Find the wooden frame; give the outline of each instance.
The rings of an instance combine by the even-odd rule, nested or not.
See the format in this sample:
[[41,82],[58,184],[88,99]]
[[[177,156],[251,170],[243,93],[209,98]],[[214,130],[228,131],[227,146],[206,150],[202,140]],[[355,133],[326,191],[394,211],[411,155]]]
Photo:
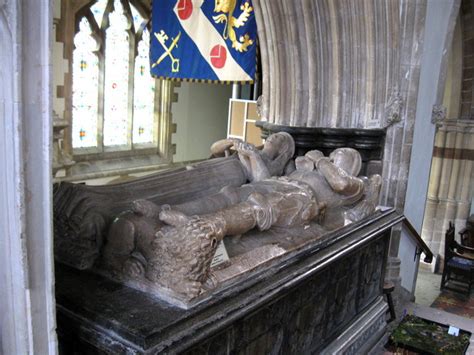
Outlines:
[[[257,102],[252,100],[234,99],[229,99],[228,127],[227,138],[238,138],[258,146],[262,144],[264,139],[255,137],[254,135],[249,134],[250,130],[249,128],[253,126],[260,132],[260,130],[255,124],[258,119],[257,108]],[[236,108],[240,106],[243,110]]]

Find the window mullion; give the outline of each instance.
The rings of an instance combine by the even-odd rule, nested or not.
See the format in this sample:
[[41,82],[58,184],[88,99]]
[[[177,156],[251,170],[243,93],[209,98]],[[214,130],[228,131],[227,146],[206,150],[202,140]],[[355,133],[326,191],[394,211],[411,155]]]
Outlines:
[[[98,135],[97,139],[99,152],[104,153],[104,137],[103,133],[104,127],[104,104],[105,82],[105,53],[104,46],[102,46],[102,50],[99,59],[99,99],[98,118],[97,116],[98,124]],[[103,39],[103,43],[105,43],[105,33],[102,29],[101,34]]]
[[[130,37],[129,46],[130,49],[129,54],[129,73],[128,84],[129,84],[128,97],[128,145],[132,150],[134,149],[133,140],[134,108],[134,88],[135,66],[136,42],[136,35],[134,34],[132,28],[129,31],[129,39]],[[127,11],[131,11],[128,8]]]

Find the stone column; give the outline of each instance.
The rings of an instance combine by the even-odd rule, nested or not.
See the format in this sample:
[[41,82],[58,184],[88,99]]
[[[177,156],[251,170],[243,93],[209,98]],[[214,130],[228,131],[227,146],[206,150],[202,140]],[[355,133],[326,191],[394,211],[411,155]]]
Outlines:
[[445,232],[450,222],[454,222],[457,231],[463,228],[469,215],[474,186],[473,162],[472,151],[474,151],[474,120],[447,120],[439,125],[436,136],[428,194],[423,225],[422,236],[435,255],[440,255],[444,258],[444,244]]

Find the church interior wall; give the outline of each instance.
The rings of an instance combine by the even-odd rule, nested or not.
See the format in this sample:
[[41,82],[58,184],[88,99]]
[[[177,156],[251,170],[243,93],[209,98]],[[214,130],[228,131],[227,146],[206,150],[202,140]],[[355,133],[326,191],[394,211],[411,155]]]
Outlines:
[[174,90],[178,95],[178,101],[172,105],[172,111],[173,123],[176,124],[176,132],[172,137],[172,143],[176,145],[176,153],[173,157],[174,162],[188,161],[208,158],[210,153],[209,148],[213,142],[226,137],[227,131],[227,126],[229,102],[232,94],[232,89],[231,85],[196,83],[183,82]]
[[474,53],[471,47],[474,36],[474,26],[472,26],[472,0],[463,0],[454,33],[453,42],[449,53],[443,104],[440,108],[440,119],[445,120],[438,122],[432,160],[430,178],[422,232],[422,236],[435,254],[444,257],[444,233],[450,222],[454,222],[457,231],[465,227],[467,217],[472,213],[472,202],[474,190],[474,171],[469,153],[474,147],[474,126],[473,115],[470,109],[472,93],[472,71],[474,66],[472,60]]
[[[408,181],[406,189],[406,197],[403,209],[405,215],[417,232],[421,235],[425,203],[427,197],[428,185],[436,126],[434,117],[442,103],[443,96],[449,64],[449,50],[452,46],[452,41],[456,20],[458,16],[460,1],[438,3],[432,2],[427,3],[422,55],[420,60],[421,66],[419,86],[417,95],[416,116],[414,127],[412,150],[409,162]],[[398,256],[402,261],[400,268],[402,279],[402,285],[414,295],[419,260],[414,261],[406,247],[410,240],[410,230],[402,228],[400,236]]]

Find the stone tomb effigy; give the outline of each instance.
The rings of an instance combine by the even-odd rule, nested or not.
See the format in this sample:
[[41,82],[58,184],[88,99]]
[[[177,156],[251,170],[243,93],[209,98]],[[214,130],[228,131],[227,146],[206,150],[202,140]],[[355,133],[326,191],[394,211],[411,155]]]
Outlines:
[[[64,184],[55,188],[55,220],[57,272],[58,332],[63,350],[91,348],[107,352],[153,353],[166,352],[221,353],[229,350],[269,352],[273,350],[296,352],[320,351],[328,347],[334,350],[360,350],[373,344],[384,333],[386,304],[382,301],[383,277],[391,227],[403,219],[392,210],[375,210],[381,177],[362,178],[358,176],[361,166],[357,151],[345,148],[333,152],[329,158],[313,150],[293,162],[294,144],[289,134],[276,134],[260,151],[242,142],[225,141],[213,147],[217,154],[233,146],[238,153],[232,157],[214,159],[187,169],[168,171],[130,183],[100,187]],[[229,258],[222,263],[215,263],[215,253],[220,243],[224,244]]]

